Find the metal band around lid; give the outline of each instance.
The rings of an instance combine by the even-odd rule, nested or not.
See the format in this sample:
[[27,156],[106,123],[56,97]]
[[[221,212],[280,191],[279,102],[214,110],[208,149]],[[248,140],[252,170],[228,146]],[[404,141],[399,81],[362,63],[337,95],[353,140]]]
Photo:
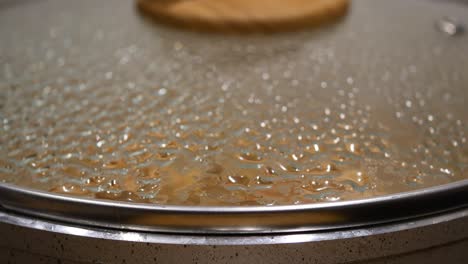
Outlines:
[[326,230],[362,226],[383,223],[429,215],[468,206],[468,179],[448,184],[416,191],[401,193],[366,199],[339,202],[298,205],[265,207],[257,206],[235,207],[205,207],[169,206],[119,202],[72,197],[22,188],[8,184],[0,184],[0,203],[5,209],[41,217],[73,223],[108,228],[115,228],[127,230],[176,233],[223,234],[251,234],[296,232]]

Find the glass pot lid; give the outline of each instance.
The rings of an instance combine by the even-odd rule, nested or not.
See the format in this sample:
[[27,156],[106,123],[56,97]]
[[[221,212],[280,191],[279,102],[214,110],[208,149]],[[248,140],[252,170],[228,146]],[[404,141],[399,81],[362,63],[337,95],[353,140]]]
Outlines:
[[[0,161],[1,199],[5,207],[82,222],[104,222],[112,226],[110,218],[118,216],[114,223],[137,228],[163,230],[164,223],[179,223],[173,229],[184,230],[184,224],[174,220],[184,212],[212,226],[222,223],[216,230],[271,230],[267,222],[275,222],[278,230],[326,228],[418,215],[466,204],[461,194],[466,188],[468,158],[466,108],[468,77],[465,72],[468,61],[467,36],[462,29],[466,22],[466,4],[431,1],[362,1],[354,1],[348,16],[338,23],[313,30],[284,34],[239,36],[202,34],[173,30],[144,20],[127,1],[79,1],[26,1],[24,5],[5,5],[0,10],[0,65],[2,69],[0,83]],[[382,214],[379,219],[356,217],[370,208],[398,208],[402,201],[427,202],[426,196],[441,202],[436,208],[427,207],[424,212],[410,208],[399,213]],[[296,223],[281,221],[285,216],[275,214],[281,211],[297,214],[316,212]],[[237,220],[249,214],[250,223]],[[145,212],[158,213],[145,219]],[[270,216],[259,216],[257,209]]]

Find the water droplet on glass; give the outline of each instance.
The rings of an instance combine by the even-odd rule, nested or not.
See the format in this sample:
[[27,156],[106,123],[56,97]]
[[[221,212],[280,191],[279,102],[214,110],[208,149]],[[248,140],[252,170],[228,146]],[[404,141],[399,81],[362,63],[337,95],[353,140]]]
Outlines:
[[462,33],[464,31],[464,27],[455,20],[450,18],[445,17],[441,19],[440,19],[436,22],[436,26],[438,30],[450,36],[455,36]]
[[239,159],[242,160],[254,162],[257,162],[262,160],[262,157],[254,153],[247,152],[239,155]]

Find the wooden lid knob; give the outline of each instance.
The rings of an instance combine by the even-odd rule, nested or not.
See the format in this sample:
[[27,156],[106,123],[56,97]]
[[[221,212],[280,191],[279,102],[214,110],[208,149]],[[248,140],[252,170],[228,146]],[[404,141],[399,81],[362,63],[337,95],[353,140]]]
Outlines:
[[137,0],[138,6],[140,10],[161,22],[165,22],[186,28],[208,31],[239,32],[279,31],[299,29],[318,25],[323,23],[332,21],[342,16],[346,13],[348,5],[348,0]]

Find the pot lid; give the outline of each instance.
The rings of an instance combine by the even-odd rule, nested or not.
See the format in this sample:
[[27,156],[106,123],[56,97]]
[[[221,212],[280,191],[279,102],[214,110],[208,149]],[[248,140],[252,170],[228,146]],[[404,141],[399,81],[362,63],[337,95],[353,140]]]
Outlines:
[[1,61],[2,75],[0,82],[0,153],[1,203],[7,208],[37,215],[88,224],[124,228],[176,232],[284,232],[355,226],[423,215],[466,205],[468,151],[466,140],[467,56],[466,13],[468,6],[462,2],[422,1],[361,1],[354,1],[347,17],[335,24],[295,33],[245,36],[192,33],[165,28],[143,19],[128,1],[69,1],[30,1],[0,4]]

